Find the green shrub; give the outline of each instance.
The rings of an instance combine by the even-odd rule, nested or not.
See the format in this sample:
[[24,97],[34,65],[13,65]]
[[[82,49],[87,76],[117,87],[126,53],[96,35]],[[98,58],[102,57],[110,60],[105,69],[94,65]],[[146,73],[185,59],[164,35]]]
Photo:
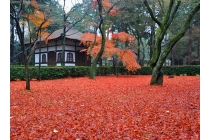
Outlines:
[[10,80],[21,79],[22,81],[25,77],[25,70],[23,66],[17,66],[19,67],[11,66],[10,69]]
[[[85,76],[89,75],[89,66],[59,66],[49,67],[44,66],[40,67],[40,78],[43,79],[57,79],[67,77],[72,77]],[[162,69],[164,74],[167,75],[191,75],[195,76],[196,75],[200,75],[200,66],[173,66],[169,67],[163,67]],[[121,66],[116,66],[116,70],[117,74],[125,75],[151,75],[153,70],[149,67],[144,66],[140,69],[139,69],[135,72],[129,72],[125,67]],[[23,80],[25,79],[25,70],[24,66],[10,66],[10,80],[20,79]],[[114,73],[114,70],[112,66],[99,66],[96,71],[96,75],[109,75]],[[29,68],[30,78],[33,79],[37,79],[38,75],[38,67],[36,66],[30,66]]]
[[196,74],[200,74],[200,66],[195,65],[193,66],[175,66],[167,67],[163,67],[163,70],[164,74],[171,75],[171,74],[175,75],[179,75],[184,74],[190,76],[195,76]]

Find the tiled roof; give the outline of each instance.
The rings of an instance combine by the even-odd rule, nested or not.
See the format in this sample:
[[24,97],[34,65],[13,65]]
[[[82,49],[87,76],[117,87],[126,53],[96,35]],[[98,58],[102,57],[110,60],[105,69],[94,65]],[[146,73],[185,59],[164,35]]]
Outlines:
[[[80,38],[82,34],[82,33],[73,28],[72,28],[69,30],[67,29],[69,28],[65,29],[69,31],[67,33],[66,31],[66,38],[80,40]],[[58,30],[57,30],[52,33],[48,38],[48,40],[53,39],[60,37],[63,32],[63,28]],[[45,38],[42,38],[42,40],[45,40]]]
[[[67,32],[66,33],[66,38],[72,39],[81,40],[80,38],[83,33],[82,33],[77,30],[73,28],[72,28],[68,30],[68,28],[65,29],[69,31]],[[48,40],[59,38],[63,32],[63,28],[59,29],[53,32],[48,38]],[[48,37],[41,37],[41,41],[46,41],[44,40]],[[38,41],[40,41],[40,38],[38,38]],[[29,44],[29,42],[24,43],[27,44]]]

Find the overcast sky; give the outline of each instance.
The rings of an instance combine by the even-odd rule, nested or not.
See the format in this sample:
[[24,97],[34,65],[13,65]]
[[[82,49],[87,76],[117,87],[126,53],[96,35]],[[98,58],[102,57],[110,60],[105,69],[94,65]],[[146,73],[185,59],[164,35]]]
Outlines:
[[[73,5],[74,6],[76,3],[82,3],[82,0],[65,0],[65,10],[67,13]],[[64,1],[64,0],[58,0],[61,5],[63,5]]]

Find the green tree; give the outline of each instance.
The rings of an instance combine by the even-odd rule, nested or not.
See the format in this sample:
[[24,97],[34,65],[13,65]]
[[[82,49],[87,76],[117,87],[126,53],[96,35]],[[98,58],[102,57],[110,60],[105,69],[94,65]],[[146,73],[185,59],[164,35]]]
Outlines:
[[[94,27],[96,24],[96,14],[97,14],[94,10],[90,10],[92,4],[90,0],[83,0],[83,3],[79,3],[74,5],[71,10],[72,10],[71,15],[68,19],[69,22],[71,23],[75,23],[77,22],[78,23],[74,25],[74,29],[75,28],[79,31],[84,33],[85,32],[89,32],[94,33]],[[76,21],[80,20],[80,22],[78,22]]]
[[[169,54],[167,58],[171,60],[171,65],[183,65],[199,64],[199,60],[200,38],[200,14],[199,10],[194,16],[190,24],[190,28],[186,31],[185,35],[176,43]],[[167,38],[165,38],[166,40],[170,38],[174,34],[181,28],[183,23],[179,21],[184,21],[186,16],[194,6],[194,4],[193,0],[189,0],[189,1],[184,2],[179,8],[177,12],[176,17],[173,22],[172,25],[173,26],[170,26],[167,32]]]
[[163,83],[163,77],[162,66],[171,50],[178,41],[183,37],[185,33],[190,27],[190,23],[194,16],[197,11],[199,11],[200,7],[200,2],[196,3],[194,8],[189,12],[183,25],[179,31],[171,37],[171,39],[164,45],[164,49],[162,51],[162,44],[164,37],[166,34],[168,29],[172,23],[174,19],[178,9],[181,3],[181,0],[170,0],[170,2],[167,9],[165,11],[164,2],[160,3],[162,15],[162,19],[161,21],[157,18],[149,5],[148,1],[144,0],[144,3],[148,10],[151,17],[156,23],[158,26],[156,33],[155,42],[153,49],[153,52],[152,57],[149,64],[152,69],[152,77],[150,83],[150,85],[162,85]]

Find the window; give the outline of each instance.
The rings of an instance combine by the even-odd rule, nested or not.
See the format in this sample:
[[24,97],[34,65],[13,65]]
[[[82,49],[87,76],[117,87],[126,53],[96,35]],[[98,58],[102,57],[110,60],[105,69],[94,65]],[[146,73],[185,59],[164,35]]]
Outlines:
[[67,62],[73,62],[74,61],[73,58],[73,54],[71,53],[67,53]]
[[61,62],[61,55],[62,57],[61,53],[58,53],[57,62]]
[[42,63],[46,63],[46,54],[42,54]]

